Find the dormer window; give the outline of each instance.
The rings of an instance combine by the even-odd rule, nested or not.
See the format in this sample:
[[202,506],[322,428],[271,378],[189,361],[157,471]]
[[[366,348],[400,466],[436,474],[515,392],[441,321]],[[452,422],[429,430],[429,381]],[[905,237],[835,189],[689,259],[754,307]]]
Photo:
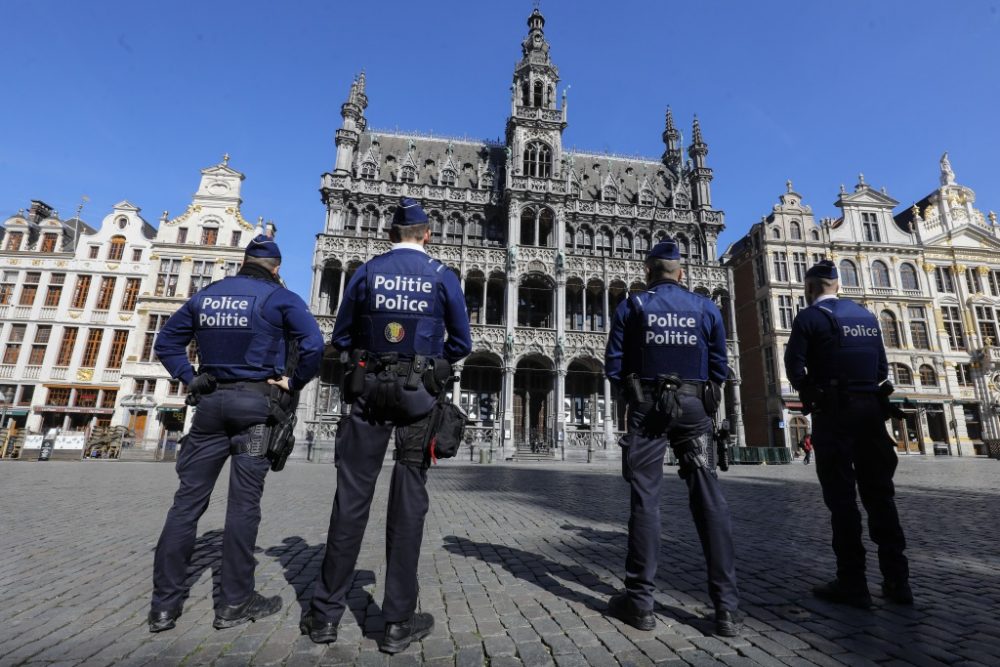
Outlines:
[[640,191],[639,200],[640,205],[645,206],[653,206],[655,202],[655,198],[653,192],[647,189]]
[[45,233],[43,237],[40,249],[41,252],[50,253],[55,251],[58,237],[57,234],[51,233]]
[[534,89],[533,106],[539,108],[543,106],[544,89],[543,85],[541,81],[536,81],[534,84]]
[[790,224],[790,239],[795,240],[801,240],[802,238],[801,227],[798,221],[792,221]]
[[613,186],[607,185],[602,190],[602,200],[606,202],[616,202],[618,197],[618,190]]
[[126,240],[124,236],[113,236],[110,241],[107,260],[112,261],[118,261],[122,259],[124,252]]
[[89,246],[88,255],[89,259],[97,259],[99,255],[100,246],[96,245]]
[[128,219],[124,216],[120,216],[122,217],[117,218],[116,223],[119,228],[123,230],[127,227],[128,223]]
[[200,245],[205,246],[215,246],[218,240],[219,229],[215,226],[206,226],[202,230]]
[[230,247],[239,247],[241,242],[242,237],[242,233],[239,229],[232,232],[230,243]]
[[445,186],[454,187],[456,183],[457,175],[455,171],[450,169],[444,169],[441,174],[441,185]]
[[360,178],[368,180],[374,180],[376,177],[376,167],[374,163],[370,162],[366,162],[362,164]]
[[400,177],[400,181],[406,183],[414,183],[416,178],[416,172],[413,166],[405,166],[401,168]]
[[880,231],[877,221],[877,217],[875,213],[866,212],[862,212],[863,237],[866,242],[881,242]]
[[8,251],[16,251],[20,249],[23,238],[23,232],[8,232],[7,237],[7,242],[5,248]]
[[177,232],[176,241],[177,244],[182,244],[186,243],[188,230],[187,228],[181,227],[183,228],[178,228]]
[[532,142],[526,147],[523,162],[523,171],[524,175],[533,177],[546,178],[551,177],[551,167],[552,157],[551,150],[545,143],[539,142]]

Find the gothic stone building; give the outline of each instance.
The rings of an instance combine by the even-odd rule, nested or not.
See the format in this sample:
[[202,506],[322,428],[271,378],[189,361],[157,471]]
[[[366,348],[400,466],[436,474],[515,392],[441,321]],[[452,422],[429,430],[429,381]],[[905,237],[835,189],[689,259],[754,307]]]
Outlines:
[[[715,260],[724,214],[711,206],[712,170],[706,166],[707,147],[696,119],[685,161],[680,134],[667,110],[662,159],[633,158],[564,150],[562,137],[569,118],[565,91],[557,95],[559,76],[544,35],[544,19],[537,9],[530,15],[521,58],[515,69],[504,142],[480,142],[373,130],[367,127],[365,74],[356,79],[342,108],[334,171],[322,175],[321,193],[327,216],[315,248],[311,307],[329,334],[346,283],[359,264],[389,249],[386,231],[400,195],[419,199],[431,218],[433,241],[429,252],[453,269],[461,279],[472,324],[474,351],[460,367],[461,380],[452,393],[478,425],[471,430],[470,445],[510,457],[520,447],[578,460],[617,456],[616,433],[624,429],[624,412],[604,378],[602,363],[610,315],[629,292],[644,289],[642,261],[649,247],[667,234],[678,238],[687,263],[688,287],[715,299],[731,324],[730,273]],[[313,383],[304,416],[315,448],[326,449],[341,408],[337,386]],[[735,425],[741,422],[738,384],[734,381],[727,392],[727,412]],[[738,346],[731,326],[729,348],[734,380],[738,377]]]
[[801,403],[784,375],[783,354],[795,313],[804,306],[803,279],[807,267],[822,257],[833,259],[839,266],[842,295],[856,300],[878,316],[890,366],[890,377],[906,417],[892,420],[889,428],[901,453],[970,455],[983,452],[1000,437],[1000,351],[997,347],[1000,309],[1000,232],[993,212],[986,216],[974,208],[975,192],[957,183],[946,155],[941,162],[940,186],[912,206],[893,216],[899,203],[883,190],[873,189],[861,176],[852,193],[842,187],[835,205],[843,211],[840,218],[817,220],[790,183],[771,212],[728,250],[723,260],[732,267],[735,281],[736,320],[743,351],[742,364],[747,440],[750,445],[794,447],[809,429],[809,419],[801,414]]

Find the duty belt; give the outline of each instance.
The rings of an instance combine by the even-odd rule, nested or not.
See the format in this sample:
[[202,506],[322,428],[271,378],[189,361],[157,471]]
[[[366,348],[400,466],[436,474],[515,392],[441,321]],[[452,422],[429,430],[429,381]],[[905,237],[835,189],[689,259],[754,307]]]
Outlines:
[[[686,381],[675,391],[679,394],[701,398],[703,394],[705,383],[698,381],[690,382]],[[656,392],[659,386],[658,381],[640,380],[644,393],[652,393]]]
[[216,390],[245,390],[252,391],[266,395],[270,395],[271,386],[267,380],[219,380],[217,386]]

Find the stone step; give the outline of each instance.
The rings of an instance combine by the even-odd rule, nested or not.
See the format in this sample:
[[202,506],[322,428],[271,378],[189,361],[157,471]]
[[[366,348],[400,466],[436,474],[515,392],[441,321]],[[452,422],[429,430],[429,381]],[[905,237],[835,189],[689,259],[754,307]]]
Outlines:
[[119,460],[124,461],[156,462],[156,450],[150,449],[134,448],[130,447],[122,450],[120,455]]

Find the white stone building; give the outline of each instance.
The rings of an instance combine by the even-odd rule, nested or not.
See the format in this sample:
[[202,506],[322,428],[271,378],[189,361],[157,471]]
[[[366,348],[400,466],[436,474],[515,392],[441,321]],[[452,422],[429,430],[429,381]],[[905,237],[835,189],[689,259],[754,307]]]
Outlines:
[[[175,310],[197,291],[211,282],[236,273],[242,263],[244,249],[253,236],[255,227],[242,217],[240,192],[244,175],[229,167],[227,155],[221,163],[202,170],[200,184],[190,204],[181,215],[171,218],[164,212],[152,243],[149,260],[144,266],[143,283],[137,309],[137,330],[128,348],[122,373],[121,391],[114,423],[128,425],[135,434],[135,449],[173,451],[179,437],[189,426],[191,413],[184,404],[186,388],[172,379],[152,352],[156,333]],[[190,351],[192,361],[198,357],[193,341]]]
[[900,452],[969,455],[983,452],[1000,437],[1000,349],[996,348],[1000,317],[1000,233],[994,213],[985,216],[974,207],[975,192],[957,183],[946,155],[941,162],[940,187],[894,216],[898,202],[883,190],[874,190],[861,176],[852,193],[842,188],[835,205],[843,211],[839,218],[815,222],[811,210],[790,185],[772,212],[727,250],[724,260],[734,270],[737,327],[743,351],[742,362],[747,441],[749,445],[793,447],[809,429],[809,419],[801,415],[801,403],[785,377],[782,359],[793,316],[804,304],[802,279],[806,268],[823,256],[834,260],[839,268],[842,294],[869,308],[880,320],[897,401],[907,400],[904,420],[893,420],[890,429]]
[[[643,259],[650,246],[668,234],[679,239],[686,262],[688,287],[715,298],[728,325],[732,321],[730,273],[716,261],[718,235],[723,229],[723,213],[712,207],[710,185],[713,175],[705,162],[708,149],[696,118],[687,152],[668,109],[660,158],[631,157],[567,150],[562,143],[569,116],[565,90],[558,96],[559,71],[550,59],[542,15],[536,10],[530,15],[520,61],[514,68],[504,141],[489,142],[370,130],[364,114],[368,104],[363,73],[353,84],[341,111],[343,123],[336,133],[337,154],[333,171],[322,176],[321,191],[327,217],[316,242],[311,308],[328,334],[346,284],[357,265],[389,249],[387,230],[400,195],[419,199],[431,219],[432,243],[428,251],[455,271],[461,280],[472,325],[473,351],[460,367],[461,381],[452,394],[479,424],[469,431],[470,445],[504,456],[531,453],[581,460],[618,456],[617,434],[624,429],[624,407],[615,400],[603,375],[603,359],[610,316],[629,291],[643,289]],[[326,452],[341,408],[337,386],[314,383],[306,389],[301,418],[309,445]],[[735,381],[727,387],[726,410],[741,438],[739,388]],[[729,349],[734,381],[738,376],[738,343],[730,326]]]
[[63,220],[45,203],[35,200],[27,213],[21,212],[4,221],[0,236],[0,392],[7,400],[2,408],[13,425],[34,434],[54,427],[66,432],[88,432],[95,426],[110,425],[118,395],[125,351],[133,336],[137,300],[148,263],[153,229],[139,214],[140,209],[126,201],[118,203],[95,230],[78,218]]

